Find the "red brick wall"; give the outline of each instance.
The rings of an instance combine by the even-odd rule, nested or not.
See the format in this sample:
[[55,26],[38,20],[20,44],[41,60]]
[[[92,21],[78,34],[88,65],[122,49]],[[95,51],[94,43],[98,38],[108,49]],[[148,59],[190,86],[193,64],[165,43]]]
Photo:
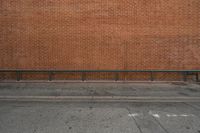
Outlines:
[[200,0],[0,0],[0,69],[14,68],[19,69],[141,69],[200,69]]

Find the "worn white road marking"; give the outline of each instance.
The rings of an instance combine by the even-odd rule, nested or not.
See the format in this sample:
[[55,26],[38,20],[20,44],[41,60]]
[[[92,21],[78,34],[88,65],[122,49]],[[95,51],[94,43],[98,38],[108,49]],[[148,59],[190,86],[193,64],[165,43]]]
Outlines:
[[149,111],[149,114],[153,116],[153,117],[160,118],[160,115],[156,113],[154,113],[151,111]]
[[135,117],[140,115],[138,113],[134,113],[132,114],[128,114],[129,117]]
[[168,114],[165,116],[170,117],[193,117],[195,115],[191,114]]
[[[162,114],[154,113],[151,111],[149,111],[148,114],[156,118],[160,118],[161,116],[166,117],[192,117],[196,115],[192,114]],[[145,114],[135,113],[131,113],[133,114],[128,114],[129,117],[138,117],[143,115]]]

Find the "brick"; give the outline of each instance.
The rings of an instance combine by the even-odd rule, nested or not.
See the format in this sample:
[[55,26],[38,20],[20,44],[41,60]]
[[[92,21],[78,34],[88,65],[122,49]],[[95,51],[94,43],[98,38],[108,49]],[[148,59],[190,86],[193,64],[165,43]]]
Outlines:
[[122,1],[116,0],[34,0],[0,0],[0,68],[3,69],[95,69],[99,70],[110,69],[124,70],[169,69],[181,70],[192,69],[200,69],[200,0],[126,0]]

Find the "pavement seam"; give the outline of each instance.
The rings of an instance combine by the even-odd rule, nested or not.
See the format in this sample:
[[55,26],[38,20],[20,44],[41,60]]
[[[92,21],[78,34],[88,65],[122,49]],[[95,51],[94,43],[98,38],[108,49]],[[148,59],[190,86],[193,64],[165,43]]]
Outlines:
[[200,110],[200,107],[199,106],[195,106],[185,102],[183,102],[184,104],[193,108],[193,109]]
[[170,133],[158,120],[154,117],[150,115],[155,121],[155,122],[159,123],[158,124],[166,133]]
[[[131,117],[131,118],[135,123],[140,132],[141,133],[143,133],[139,125],[134,117]],[[130,109],[127,107],[125,107],[129,113],[130,114],[131,114]]]
[[[200,108],[200,107],[195,106],[188,103],[183,102],[183,104],[186,104],[184,105],[189,106],[195,110],[198,110],[199,112]],[[200,117],[199,115],[196,115],[199,119]]]

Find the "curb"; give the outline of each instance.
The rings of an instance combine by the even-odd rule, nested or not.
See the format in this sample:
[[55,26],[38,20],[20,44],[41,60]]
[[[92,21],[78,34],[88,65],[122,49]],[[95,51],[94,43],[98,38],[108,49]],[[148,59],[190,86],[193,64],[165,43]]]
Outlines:
[[27,101],[48,102],[200,102],[200,97],[142,97],[124,96],[0,96],[0,101]]

